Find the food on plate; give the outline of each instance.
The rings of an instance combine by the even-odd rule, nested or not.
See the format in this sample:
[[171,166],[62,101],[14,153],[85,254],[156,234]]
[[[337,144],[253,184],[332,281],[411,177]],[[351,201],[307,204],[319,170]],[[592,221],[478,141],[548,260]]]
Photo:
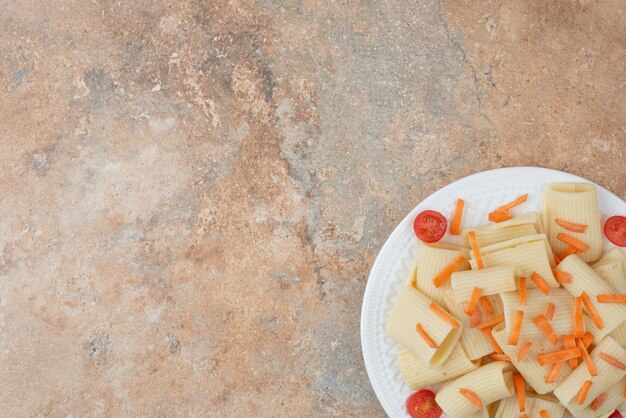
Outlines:
[[[595,186],[585,183],[555,183],[545,185],[541,211],[513,216],[512,209],[527,201],[530,196],[522,195],[492,211],[487,217],[492,223],[481,226],[464,225],[463,212],[470,199],[457,199],[451,216],[450,236],[460,235],[461,245],[439,242],[445,234],[448,222],[441,213],[429,210],[420,213],[414,220],[414,231],[421,242],[410,278],[400,291],[387,315],[386,333],[400,345],[397,361],[401,376],[410,388],[417,391],[407,399],[407,411],[413,417],[438,417],[443,413],[452,418],[564,418],[568,416],[588,418],[614,417],[616,408],[626,407],[626,301],[626,255],[617,247],[602,255],[603,239]],[[607,240],[618,246],[626,246],[626,217],[614,216],[605,221],[604,230]]]

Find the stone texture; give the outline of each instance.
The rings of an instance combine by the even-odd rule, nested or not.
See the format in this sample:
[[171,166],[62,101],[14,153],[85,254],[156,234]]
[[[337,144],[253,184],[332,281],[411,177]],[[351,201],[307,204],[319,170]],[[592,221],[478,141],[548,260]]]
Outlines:
[[384,416],[364,372],[359,340],[359,310],[369,268],[389,232],[418,201],[447,183],[477,171],[512,165],[542,165],[585,176],[625,198],[626,99],[626,5],[620,0],[551,2],[539,1],[255,1],[0,1],[0,374],[3,378],[0,406],[4,416],[74,417],[91,416]]

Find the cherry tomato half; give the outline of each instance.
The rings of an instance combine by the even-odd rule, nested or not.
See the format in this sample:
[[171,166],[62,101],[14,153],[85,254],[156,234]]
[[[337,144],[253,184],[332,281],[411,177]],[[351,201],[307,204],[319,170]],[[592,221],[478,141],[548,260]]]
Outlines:
[[614,216],[607,219],[604,226],[604,233],[608,240],[614,244],[621,247],[626,247],[626,217],[622,216]]
[[443,411],[435,401],[435,394],[429,390],[421,390],[412,394],[407,400],[406,405],[407,411],[412,418],[439,418],[442,414]]
[[433,243],[439,241],[445,233],[447,229],[447,220],[441,213],[431,210],[426,210],[417,215],[414,221],[413,225],[416,236],[422,241],[428,243]]
[[619,411],[615,410],[608,418],[623,418],[623,416]]

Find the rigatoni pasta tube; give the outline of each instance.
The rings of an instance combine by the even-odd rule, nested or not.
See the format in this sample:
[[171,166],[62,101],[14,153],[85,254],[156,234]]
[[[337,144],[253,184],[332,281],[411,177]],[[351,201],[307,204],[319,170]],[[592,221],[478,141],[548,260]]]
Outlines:
[[[485,267],[490,267],[508,265],[514,265],[518,268],[517,275],[528,277],[534,272],[540,275],[552,289],[560,286],[553,275],[552,270],[554,266],[554,259],[544,234],[537,234],[530,236],[526,236],[484,247],[480,250],[483,261]],[[471,259],[470,264],[475,269],[475,261]],[[531,280],[528,287],[535,287]],[[473,258],[473,252],[469,253]]]
[[479,270],[471,270],[453,273],[451,279],[451,284],[456,301],[462,303],[469,300],[474,288],[481,288],[481,296],[493,295],[508,291],[516,290],[515,275],[515,266],[513,265],[486,268]]
[[571,255],[563,260],[559,265],[557,269],[565,272],[572,276],[572,280],[562,285],[575,297],[579,296],[583,291],[587,293],[589,297],[603,321],[604,327],[600,330],[592,322],[585,319],[585,326],[594,336],[596,343],[600,341],[603,337],[621,325],[626,319],[626,307],[618,304],[609,304],[597,303],[596,298],[597,294],[615,294],[619,292],[615,289],[594,270],[584,262],[581,258],[576,255]]
[[457,344],[448,358],[441,366],[432,368],[425,367],[418,357],[409,350],[405,349],[398,350],[397,359],[400,372],[406,384],[413,390],[417,390],[427,386],[449,380],[469,372],[478,368],[478,363],[472,362],[467,356],[460,344]]
[[518,291],[512,292],[505,292],[500,295],[503,304],[506,327],[510,328],[514,320],[516,310],[524,311],[524,318],[522,325],[520,336],[520,341],[531,340],[538,338],[543,337],[541,330],[533,323],[533,319],[539,315],[544,314],[549,303],[552,302],[555,306],[555,311],[552,320],[549,322],[557,335],[567,335],[573,333],[573,322],[572,313],[574,300],[571,294],[564,289],[552,289],[549,295],[545,295],[541,290],[535,288],[527,290],[527,301],[525,305],[520,305],[520,296]]
[[[465,306],[455,300],[452,289],[445,289],[443,293],[445,304],[451,314],[461,322],[463,330],[460,339],[462,345],[470,360],[475,360],[493,352],[493,348],[488,340],[482,333],[480,329],[475,327],[473,328],[470,327],[470,317],[463,312]],[[492,301],[495,313],[499,315],[501,307]],[[487,296],[490,298],[499,298],[496,296]]]
[[[589,355],[597,371],[597,376],[590,376],[586,366],[582,363],[555,389],[554,394],[560,401],[571,413],[577,417],[582,416],[588,408],[591,403],[598,395],[614,386],[624,378],[626,371],[612,365],[600,358],[600,353],[605,353],[623,363],[626,363],[626,352],[615,340],[610,337],[605,337]],[[593,383],[583,403],[577,404],[576,399],[579,391],[586,380],[592,381]],[[594,415],[588,415],[594,417],[605,411],[596,411]],[[623,386],[619,388],[623,390]]]
[[[438,274],[452,262],[460,256],[468,258],[469,251],[461,247],[450,244],[436,243],[438,244],[424,244],[420,245],[417,256],[418,273],[417,274],[417,288],[424,294],[432,299],[440,305],[444,304],[441,290],[434,285],[433,280]],[[458,267],[458,271],[469,269],[469,263],[466,261]]]
[[[566,410],[555,398],[546,396],[542,397],[535,395],[527,394],[525,413],[532,418],[540,418],[539,411],[543,410],[547,411],[550,418],[563,418]],[[494,417],[495,418],[507,418],[518,417],[520,414],[517,401],[515,397],[511,397],[502,400],[499,405]]]
[[[624,264],[621,260],[611,261],[610,260],[598,265],[594,265],[594,270],[600,274],[606,281],[616,289],[618,293],[626,294],[626,275],[624,269]],[[622,346],[626,345],[626,321],[609,334]]]
[[[530,212],[523,215],[518,216],[506,221],[488,225],[474,229],[479,246],[484,247],[497,243],[529,235],[534,235],[540,232],[537,227],[538,223],[538,217],[536,212]],[[465,229],[463,232],[464,243],[469,248],[469,242],[467,236],[469,229]]]
[[[463,327],[455,328],[449,323],[430,309],[431,300],[414,288],[403,286],[389,314],[386,330],[388,335],[407,349],[411,350],[428,367],[434,367],[442,364],[450,354],[460,337]],[[428,343],[416,330],[417,323],[422,325],[423,330],[433,339],[437,346],[433,348]]]
[[[581,183],[550,183],[545,186],[543,200],[543,210],[544,228],[550,244],[557,255],[566,249],[568,245],[557,238],[558,233],[565,233],[578,239],[588,245],[589,249],[580,255],[585,262],[593,262],[600,257],[602,249],[602,235],[600,217],[597,200],[596,188],[593,184]],[[587,225],[585,232],[579,233],[566,230],[555,222],[556,218],[570,222]]]
[[459,389],[463,388],[468,389],[476,393],[485,407],[493,402],[513,395],[514,390],[511,365],[507,362],[498,361],[483,366],[445,385],[438,393],[436,397],[436,401],[445,413],[454,418],[464,418],[469,417],[480,409],[459,393]]

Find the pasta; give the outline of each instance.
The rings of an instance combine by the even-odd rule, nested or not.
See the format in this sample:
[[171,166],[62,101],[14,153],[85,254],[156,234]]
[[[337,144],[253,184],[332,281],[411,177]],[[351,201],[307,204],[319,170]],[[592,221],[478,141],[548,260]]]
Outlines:
[[475,393],[480,399],[483,405],[488,405],[498,400],[512,396],[514,392],[511,364],[507,362],[498,361],[483,366],[445,385],[439,392],[436,397],[436,401],[446,414],[455,418],[463,418],[471,416],[479,410],[476,406],[460,394],[458,390],[464,388],[469,389]]
[[[537,228],[540,223],[536,212],[528,212],[530,213],[515,217],[510,220],[474,229],[479,245],[483,247],[521,237],[529,235],[534,235],[542,231]],[[467,235],[470,230],[466,229],[463,232],[463,237],[466,248],[470,246]]]
[[[468,259],[468,250],[458,246],[439,244],[430,244],[428,245],[421,245],[418,251],[417,258],[417,264],[419,267],[419,271],[417,275],[417,288],[423,293],[439,304],[443,305],[444,303],[441,291],[433,283],[433,278],[445,268],[449,264],[460,256]],[[469,264],[465,261],[457,270],[465,270],[469,269]]]
[[[536,395],[527,395],[525,412],[530,417],[540,418],[539,411],[544,410],[548,413],[550,418],[563,418],[566,409],[560,404],[556,398]],[[494,418],[509,418],[516,417],[520,415],[517,402],[514,396],[501,400]]]
[[[617,383],[623,381],[626,374],[626,370],[622,370],[601,359],[599,353],[604,353],[626,364],[626,351],[614,340],[610,337],[605,337],[590,354],[591,360],[597,369],[597,376],[591,376],[583,362],[554,390],[554,394],[567,409],[576,417],[594,417],[605,412],[608,405],[613,404],[613,408],[623,401],[621,397],[612,393],[611,388],[618,387],[621,396],[624,386]],[[588,407],[594,399],[604,391],[610,391],[609,401],[605,402],[600,410],[591,411]],[[576,401],[577,395],[585,381],[593,382],[584,402],[580,405]],[[617,402],[612,404],[618,398]]]
[[397,359],[401,374],[404,380],[409,387],[415,390],[427,386],[445,381],[462,375],[478,368],[478,362],[471,362],[460,345],[456,345],[454,349],[448,358],[441,366],[434,368],[425,367],[418,357],[409,350],[405,349],[398,350]]
[[[611,285],[616,289],[618,293],[626,293],[626,275],[624,269],[624,263],[619,259],[615,261],[607,260],[603,263],[599,264],[602,259],[594,266],[594,270],[599,274]],[[626,322],[624,322],[609,334],[619,343],[623,346],[626,345]],[[620,249],[616,249],[621,254]]]
[[[553,288],[560,287],[553,275],[552,270],[554,266],[554,259],[552,253],[547,247],[547,242],[544,234],[537,234],[502,242],[481,248],[481,254],[485,267],[490,267],[508,265],[515,265],[518,269],[517,274],[521,276],[530,277],[534,272],[540,275],[547,283],[549,287]],[[475,269],[475,263],[472,258],[470,265]],[[533,287],[532,281],[528,281],[529,287]],[[473,257],[473,251],[469,254]]]
[[[569,246],[556,238],[559,233],[565,233],[582,241],[590,248],[579,256],[586,262],[592,262],[600,258],[602,247],[602,235],[600,217],[597,201],[596,189],[593,185],[584,183],[553,183],[546,186],[544,190],[543,211],[544,228],[550,244],[556,254],[563,252]],[[556,219],[587,225],[586,231],[582,233],[568,231],[555,223]]]
[[451,285],[454,292],[454,296],[457,302],[465,302],[469,300],[474,288],[480,288],[482,296],[498,294],[502,292],[511,291],[516,289],[515,276],[515,266],[511,265],[507,266],[503,266],[487,268],[480,270],[471,270],[453,273],[451,279]]

